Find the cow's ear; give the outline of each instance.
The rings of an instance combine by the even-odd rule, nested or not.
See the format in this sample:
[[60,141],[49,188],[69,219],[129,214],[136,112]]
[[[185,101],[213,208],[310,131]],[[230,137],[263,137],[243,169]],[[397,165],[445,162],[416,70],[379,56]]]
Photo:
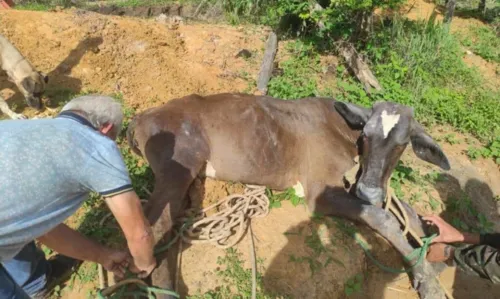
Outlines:
[[421,125],[414,120],[412,124],[412,129],[410,137],[412,145],[413,150],[417,157],[425,161],[440,167],[444,170],[450,170],[451,168],[448,160],[446,156],[437,143],[433,140],[431,136],[427,134]]
[[336,110],[344,119],[347,123],[352,129],[359,130],[363,128],[368,120],[373,110],[354,104],[350,103],[339,102],[337,101],[333,104]]

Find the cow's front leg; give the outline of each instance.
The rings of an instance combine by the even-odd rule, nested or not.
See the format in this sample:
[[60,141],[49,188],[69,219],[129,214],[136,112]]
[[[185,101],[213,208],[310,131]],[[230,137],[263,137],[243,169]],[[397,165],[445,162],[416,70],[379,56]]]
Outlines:
[[[390,213],[382,209],[365,202],[351,195],[346,193],[344,189],[339,187],[319,186],[311,185],[308,191],[308,200],[310,209],[316,214],[334,216],[346,218],[353,221],[365,224],[385,238],[404,256],[408,256],[414,249],[406,238],[402,234],[399,221]],[[412,277],[413,286],[419,294],[420,298],[427,299],[436,299],[445,298],[445,294],[439,284],[436,272],[425,259],[423,262],[413,267],[409,273]],[[416,258],[411,261],[411,264],[416,263]]]

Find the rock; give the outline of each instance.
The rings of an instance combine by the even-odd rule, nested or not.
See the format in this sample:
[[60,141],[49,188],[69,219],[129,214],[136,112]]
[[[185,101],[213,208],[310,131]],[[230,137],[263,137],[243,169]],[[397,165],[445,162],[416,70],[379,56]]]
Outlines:
[[160,23],[165,24],[167,23],[169,18],[168,17],[166,14],[162,13],[156,17],[155,20],[155,21]]
[[468,55],[472,55],[473,53],[469,50],[467,50],[464,52]]
[[237,58],[241,57],[245,58],[249,58],[253,55],[252,54],[250,51],[246,49],[243,49],[241,50],[237,53],[235,57]]

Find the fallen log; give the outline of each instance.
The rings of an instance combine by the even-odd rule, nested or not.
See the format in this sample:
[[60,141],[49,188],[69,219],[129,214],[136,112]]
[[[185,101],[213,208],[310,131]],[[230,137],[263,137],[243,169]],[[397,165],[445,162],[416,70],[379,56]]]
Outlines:
[[339,53],[341,54],[350,70],[354,73],[356,77],[364,86],[366,92],[370,93],[371,87],[375,88],[378,91],[382,89],[381,85],[371,71],[367,63],[363,60],[361,55],[357,52],[352,44],[348,42],[338,42],[337,45]]
[[277,39],[277,35],[273,32],[271,32],[266,43],[266,46],[263,59],[258,77],[257,84],[257,88],[258,92],[264,95],[267,94],[267,86],[272,75],[273,70],[274,66],[274,61],[277,50],[278,43]]

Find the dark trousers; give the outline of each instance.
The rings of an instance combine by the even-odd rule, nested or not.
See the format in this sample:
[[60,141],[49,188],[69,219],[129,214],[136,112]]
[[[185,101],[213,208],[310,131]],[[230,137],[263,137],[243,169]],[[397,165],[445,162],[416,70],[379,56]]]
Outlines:
[[0,264],[0,298],[13,299],[29,299],[29,296],[41,291],[45,286],[47,282],[47,275],[49,271],[49,265],[44,254],[40,249],[36,247],[35,243],[31,242],[24,247],[12,260],[5,261]]

